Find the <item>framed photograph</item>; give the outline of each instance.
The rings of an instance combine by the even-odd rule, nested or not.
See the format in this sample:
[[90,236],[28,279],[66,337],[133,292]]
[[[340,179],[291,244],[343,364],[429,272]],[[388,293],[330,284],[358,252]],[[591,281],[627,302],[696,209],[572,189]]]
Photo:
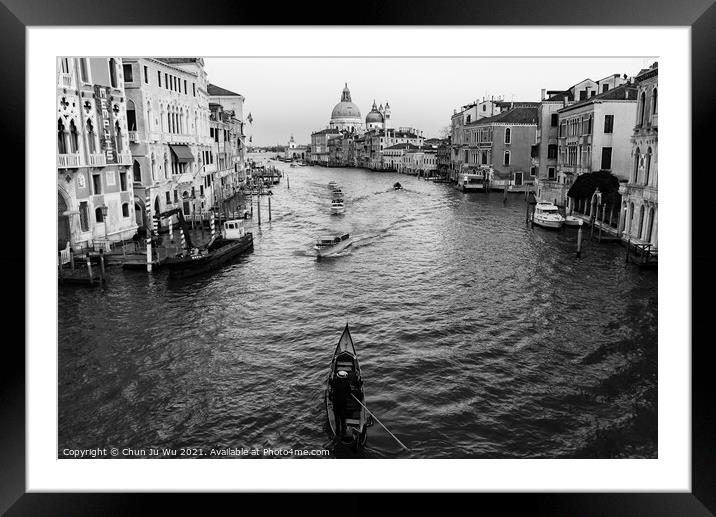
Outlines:
[[[645,2],[525,6],[384,8],[379,25],[362,13],[353,25],[312,25],[308,15],[258,14],[249,6],[214,9],[128,1],[121,12],[78,3],[4,2],[5,61],[25,64],[8,68],[10,149],[25,147],[25,254],[24,266],[27,340],[4,369],[3,512],[75,514],[87,504],[124,514],[144,505],[124,492],[341,492],[354,510],[373,492],[509,494],[530,492],[520,500],[538,514],[707,515],[715,510],[713,422],[704,338],[694,339],[708,302],[697,303],[708,283],[691,281],[708,252],[694,237],[710,203],[691,199],[692,176],[707,148],[708,87],[713,83],[716,10],[707,0],[658,10]],[[55,185],[44,176],[55,167]]]

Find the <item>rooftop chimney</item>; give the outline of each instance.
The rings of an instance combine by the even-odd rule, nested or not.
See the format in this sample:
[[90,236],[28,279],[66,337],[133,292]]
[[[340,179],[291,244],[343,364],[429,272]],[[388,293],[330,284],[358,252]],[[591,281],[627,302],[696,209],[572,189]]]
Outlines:
[[545,100],[546,96],[546,89],[541,89],[541,100]]

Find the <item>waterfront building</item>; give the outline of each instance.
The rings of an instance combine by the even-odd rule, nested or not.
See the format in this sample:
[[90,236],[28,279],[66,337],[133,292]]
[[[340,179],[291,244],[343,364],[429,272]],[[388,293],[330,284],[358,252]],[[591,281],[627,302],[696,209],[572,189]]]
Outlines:
[[333,137],[337,136],[341,134],[340,130],[331,127],[311,133],[311,146],[310,159],[311,163],[319,165],[328,166],[329,164],[329,157],[328,140]]
[[209,176],[205,176],[203,186],[207,189],[214,185],[212,192],[213,196],[211,200],[213,205],[220,206],[222,202],[235,194],[245,181],[244,149],[242,139],[242,122],[237,118],[234,109],[228,110],[221,104],[210,102],[209,132],[215,147],[216,165],[212,181],[208,182]]
[[358,159],[359,166],[375,170],[384,170],[386,167],[383,157],[383,152],[385,148],[400,144],[408,143],[418,147],[422,147],[424,142],[424,137],[421,131],[415,128],[409,127],[400,127],[397,129],[373,129],[362,134],[362,144]]
[[464,125],[463,151],[464,155],[460,172],[484,175],[491,188],[502,189],[506,186],[510,190],[522,190],[533,183],[533,179],[530,175],[531,157],[531,149],[534,142],[537,126],[537,103],[514,103],[518,106],[491,117],[483,118]]
[[[625,83],[620,85],[562,108],[557,111],[559,124],[558,143],[557,179],[565,194],[578,175],[598,171],[609,171],[622,181],[626,182],[629,178],[632,151],[630,141],[633,131],[636,109],[636,87],[631,83]],[[543,198],[544,194],[538,188],[538,197]],[[557,198],[558,204],[565,204],[565,200]],[[566,204],[571,207],[569,198]]]
[[631,165],[628,182],[620,186],[622,201],[621,219],[619,228],[623,238],[640,243],[650,243],[655,249],[658,245],[657,223],[658,219],[658,94],[658,63],[655,62],[650,68],[641,71],[634,79],[637,91],[637,104],[635,112],[635,124],[631,138]]
[[502,112],[504,108],[502,96],[495,98],[494,96],[489,99],[483,97],[482,101],[476,100],[472,103],[462,106],[460,110],[454,110],[451,120],[450,131],[450,146],[451,150],[450,165],[450,179],[456,182],[458,173],[463,170],[468,161],[465,153],[467,149],[466,140],[466,136],[464,126],[480,119],[494,116]]
[[403,156],[408,152],[414,150],[419,150],[418,146],[408,143],[399,143],[383,149],[383,160],[384,170],[389,171],[402,172],[403,168]]
[[289,141],[287,146],[284,152],[284,159],[289,160],[304,160],[308,158],[307,150],[307,146],[303,145],[299,145],[295,142],[293,134],[292,134]]
[[[209,83],[207,89],[209,103],[221,105],[221,123],[215,126],[224,134],[226,138],[222,157],[226,167],[219,170],[219,179],[223,187],[232,193],[246,182],[246,139],[244,131],[245,125],[243,111],[244,96],[216,85]],[[230,193],[226,192],[224,197]]]
[[124,64],[120,57],[104,58],[58,58],[56,87],[58,224],[58,248],[65,249],[68,245],[75,250],[99,246],[106,249],[106,241],[117,241],[129,239],[136,233],[137,226],[134,216],[134,197],[131,180],[131,166],[132,162],[128,132],[128,101],[123,84]]
[[427,148],[413,148],[406,149],[401,158],[401,166],[399,172],[411,175],[429,176],[434,174],[437,169],[437,149]]
[[564,182],[566,176],[557,174],[559,125],[559,116],[558,111],[577,102],[584,101],[600,93],[604,93],[625,83],[626,79],[618,74],[614,74],[598,81],[587,78],[564,90],[542,90],[538,113],[538,125],[535,144],[532,149],[532,163],[531,174],[535,179],[535,188],[538,200],[552,202],[560,206],[564,205],[566,201],[567,186]]
[[450,169],[451,158],[450,137],[442,139],[438,145],[437,152],[437,167],[439,175],[444,177],[448,177]]
[[[127,91],[136,215],[137,225],[146,226],[147,207],[155,214],[180,205],[185,216],[208,209],[213,203],[214,176],[217,171],[217,141],[210,131],[210,113],[206,74],[202,58],[126,58],[124,62],[124,84]],[[159,226],[170,222],[159,220]],[[150,207],[144,205],[148,198]]]

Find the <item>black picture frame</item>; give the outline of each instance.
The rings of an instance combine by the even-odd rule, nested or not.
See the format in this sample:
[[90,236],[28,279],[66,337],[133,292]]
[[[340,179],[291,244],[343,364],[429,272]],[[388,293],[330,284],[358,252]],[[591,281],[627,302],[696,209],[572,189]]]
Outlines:
[[[708,268],[713,262],[706,226],[713,202],[706,198],[714,189],[706,181],[700,189],[696,179],[706,178],[713,168],[707,161],[712,114],[716,113],[713,89],[716,84],[716,7],[713,0],[693,0],[655,3],[649,0],[546,0],[531,5],[519,0],[468,3],[464,1],[431,3],[424,0],[398,1],[387,4],[371,0],[357,4],[349,16],[352,24],[381,25],[428,25],[689,26],[692,32],[691,62],[692,112],[692,170],[705,173],[699,176],[692,175],[692,278],[699,280],[692,285],[692,489],[690,493],[451,494],[450,505],[467,505],[474,510],[497,504],[506,512],[519,508],[532,515],[711,515],[716,513],[716,406],[712,397],[710,349],[706,323],[711,310],[712,276]],[[311,2],[311,8],[276,9],[277,5],[209,0],[197,4],[183,0],[122,0],[114,5],[90,0],[45,1],[41,0],[3,0],[0,10],[0,33],[2,38],[4,141],[16,160],[15,170],[25,170],[24,153],[17,151],[25,148],[26,64],[25,30],[28,26],[101,25],[259,25],[316,24],[315,12],[336,13],[337,4]],[[158,496],[146,494],[42,494],[25,492],[25,359],[24,340],[16,337],[4,341],[0,398],[0,513],[11,515],[121,515],[145,512],[147,504],[156,502]],[[6,293],[24,293],[24,276],[33,273],[27,270],[24,241],[29,231],[26,227],[22,237],[12,239],[12,253],[2,255],[6,273]],[[383,499],[371,494],[346,494],[342,503],[351,515],[369,512]],[[17,328],[26,306],[15,296],[4,311],[6,329]],[[297,494],[286,507],[303,506],[310,509],[320,504],[321,494]],[[32,209],[31,193],[24,186],[12,205],[20,212]],[[238,494],[245,508],[265,504],[266,494]],[[160,503],[166,512],[175,504],[186,509],[185,495],[169,494]],[[426,505],[426,494],[414,494],[398,515]],[[7,286],[7,279],[18,282],[17,290]],[[691,343],[670,343],[666,346],[688,347]],[[271,513],[279,510],[274,497]],[[332,26],[336,21],[326,19],[322,23]],[[685,175],[685,171],[666,171]]]

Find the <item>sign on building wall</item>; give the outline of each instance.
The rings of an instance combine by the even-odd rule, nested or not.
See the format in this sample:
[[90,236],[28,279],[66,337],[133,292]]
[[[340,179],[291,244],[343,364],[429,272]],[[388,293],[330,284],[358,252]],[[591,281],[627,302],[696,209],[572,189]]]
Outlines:
[[108,163],[117,163],[117,154],[114,145],[114,126],[112,122],[109,97],[110,93],[110,88],[97,85],[94,86],[97,112],[97,118],[100,129],[99,140],[100,138],[100,148],[105,155]]

